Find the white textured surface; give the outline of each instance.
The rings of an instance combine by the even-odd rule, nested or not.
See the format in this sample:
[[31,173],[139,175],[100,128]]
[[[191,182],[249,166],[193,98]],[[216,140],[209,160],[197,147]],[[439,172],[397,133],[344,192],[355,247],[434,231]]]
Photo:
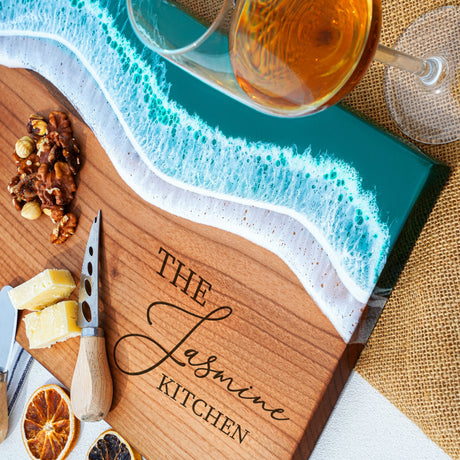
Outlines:
[[[353,372],[312,455],[310,460],[447,460],[451,459],[436,444],[429,440],[421,430],[399,411],[358,374]],[[58,383],[52,375],[35,360],[10,417],[10,428],[7,438],[0,446],[0,460],[29,460],[23,446],[20,431],[20,420],[24,406],[29,397],[39,386],[50,383]],[[89,448],[99,434],[109,427],[104,421],[95,423],[82,423],[79,437],[75,447],[67,460],[83,460]],[[156,458],[152,454],[150,458]]]
[[353,371],[318,442],[310,460],[441,460],[447,460],[451,458],[433,442],[411,421],[363,378]]

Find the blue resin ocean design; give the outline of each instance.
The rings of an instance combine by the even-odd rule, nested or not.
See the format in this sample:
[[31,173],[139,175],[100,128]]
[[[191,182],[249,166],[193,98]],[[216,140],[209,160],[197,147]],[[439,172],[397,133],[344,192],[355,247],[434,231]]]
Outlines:
[[[311,150],[299,151],[295,146],[283,147],[267,142],[249,142],[245,139],[226,136],[216,127],[206,123],[196,115],[190,114],[170,97],[168,78],[164,63],[158,56],[136,43],[128,22],[124,4],[86,0],[20,1],[0,0],[0,34],[50,38],[61,42],[74,53],[96,80],[138,153],[154,172],[167,181],[181,188],[206,195],[273,210],[290,215],[304,225],[324,248],[341,279],[357,300],[366,303],[382,270],[388,253],[390,239],[388,225],[381,219],[375,193],[363,190],[358,172],[350,165],[340,159]],[[108,11],[118,10],[119,14],[114,18]]]

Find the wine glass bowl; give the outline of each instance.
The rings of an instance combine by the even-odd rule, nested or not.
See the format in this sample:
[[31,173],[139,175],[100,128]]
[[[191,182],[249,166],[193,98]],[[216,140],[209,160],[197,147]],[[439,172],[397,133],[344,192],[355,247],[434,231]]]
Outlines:
[[230,57],[234,74],[240,86],[257,104],[269,106],[277,115],[292,116],[312,114],[333,104],[353,88],[367,69],[373,57],[380,28],[380,3],[367,0],[306,1],[302,0],[282,0],[274,1],[247,0],[239,3],[233,19],[229,37]]
[[129,17],[137,35],[146,45],[175,64],[219,90],[262,112],[283,117],[294,117],[312,114],[336,103],[358,83],[372,61],[379,35],[381,16],[379,0],[337,0],[333,1],[301,0],[213,0],[127,0]]

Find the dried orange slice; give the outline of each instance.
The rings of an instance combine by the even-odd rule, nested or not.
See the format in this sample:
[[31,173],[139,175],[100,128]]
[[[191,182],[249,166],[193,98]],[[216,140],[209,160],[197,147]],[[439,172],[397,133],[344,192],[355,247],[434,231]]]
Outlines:
[[38,388],[31,396],[25,407],[21,423],[22,438],[27,452],[32,460],[64,460],[73,448],[77,439],[79,430],[79,423],[71,409],[70,398],[65,390],[58,385],[50,384]]
[[108,459],[113,460],[141,460],[142,458],[140,454],[133,448],[129,444],[122,436],[113,430],[109,429],[101,434],[96,440],[90,448],[87,454],[86,460],[104,460]]

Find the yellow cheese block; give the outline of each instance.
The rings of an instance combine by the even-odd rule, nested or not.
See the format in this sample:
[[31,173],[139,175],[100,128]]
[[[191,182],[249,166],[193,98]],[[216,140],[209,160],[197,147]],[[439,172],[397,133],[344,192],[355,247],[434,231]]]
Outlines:
[[75,283],[70,272],[64,269],[47,269],[22,284],[14,288],[8,292],[12,303],[16,309],[40,310],[45,307],[53,304],[68,297],[76,287]]
[[42,310],[25,315],[24,320],[26,328],[26,334],[29,340],[29,344],[30,348],[42,348],[49,347],[57,342],[61,342],[73,337],[79,336],[81,332],[81,328],[77,324],[78,306],[77,302],[70,300],[65,300]]

